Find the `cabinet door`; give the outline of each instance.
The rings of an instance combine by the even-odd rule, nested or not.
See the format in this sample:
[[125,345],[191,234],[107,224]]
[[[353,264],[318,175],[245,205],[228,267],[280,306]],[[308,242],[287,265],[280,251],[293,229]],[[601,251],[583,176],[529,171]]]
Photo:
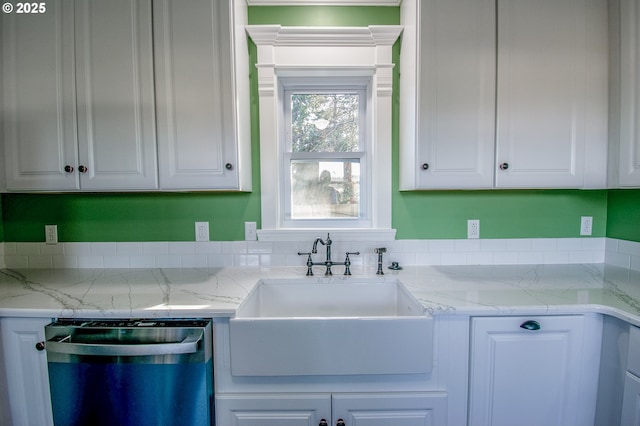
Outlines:
[[[555,187],[578,188],[585,185],[585,152],[602,145],[604,149],[597,168],[602,172],[602,186],[606,177],[605,163],[606,145],[606,111],[601,106],[606,104],[606,72],[591,72],[606,67],[606,51],[597,43],[591,43],[587,25],[591,23],[591,12],[602,15],[599,20],[606,23],[606,6],[585,0],[498,0],[497,138],[497,158],[496,183],[497,187]],[[601,25],[590,25],[589,30],[599,33]]]
[[401,108],[401,189],[450,188],[492,188],[494,172],[495,110],[495,27],[496,23],[495,0],[428,0],[402,3],[402,17],[405,28],[402,51]]
[[157,189],[157,168],[155,126],[151,7],[151,0],[77,0],[75,4],[75,32],[79,163],[78,168],[81,178],[81,189],[86,190]]
[[164,0],[154,3],[155,58],[157,83],[156,92],[158,103],[158,141],[160,172],[160,186],[164,189],[239,189],[238,176],[239,168],[234,130],[234,100],[232,68],[230,14],[228,1],[210,0],[185,0],[181,1]]
[[622,409],[621,426],[640,426],[640,378],[627,371],[625,381],[623,403]]
[[[582,377],[581,371],[583,344],[584,320],[582,316],[529,318],[522,317],[478,318],[472,319],[471,358],[469,392],[469,425],[518,426],[532,425],[561,426],[578,424],[578,409],[585,410],[586,405],[580,407],[580,396],[590,394],[589,379]],[[541,327],[537,330],[530,330],[520,327],[527,321],[533,320]],[[596,375],[598,367],[593,366]]]
[[2,73],[3,95],[0,101],[3,111],[2,117],[4,130],[4,156],[7,190],[61,190],[78,188],[78,174],[65,172],[65,166],[75,167],[77,159],[74,64],[73,15],[72,4],[66,1],[50,1],[43,2],[47,12],[34,14],[2,13],[0,26],[2,42]]
[[446,416],[447,408],[446,392],[435,392],[431,393],[399,393],[377,394],[333,394],[333,425],[338,424],[341,419],[347,425],[390,426],[438,426],[447,424]]
[[11,415],[14,426],[53,425],[53,421],[47,367],[46,352],[36,350],[36,344],[44,340],[44,326],[52,321],[48,319],[8,318],[1,318],[0,323],[0,328],[2,339],[2,349],[4,356],[7,380],[9,389],[9,401],[11,409]]
[[640,3],[636,0],[620,0],[620,7],[620,138],[619,167],[619,185],[624,186],[640,186],[640,126],[640,81],[638,77],[640,70]]
[[231,426],[318,426],[323,418],[331,425],[331,399],[329,394],[249,394],[247,395],[217,395],[216,400],[216,424]]

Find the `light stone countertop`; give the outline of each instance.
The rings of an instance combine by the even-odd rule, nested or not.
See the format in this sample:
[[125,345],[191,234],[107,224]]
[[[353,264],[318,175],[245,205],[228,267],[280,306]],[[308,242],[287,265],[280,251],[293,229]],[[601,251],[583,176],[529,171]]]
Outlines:
[[[0,270],[0,317],[67,317],[90,318],[108,317],[131,318],[175,317],[232,317],[239,305],[259,279],[298,278],[305,280],[324,280],[320,268],[314,269],[317,276],[305,277],[306,267],[256,268],[183,269],[128,269]],[[397,277],[423,305],[427,313],[434,315],[520,315],[573,314],[596,312],[610,314],[640,327],[640,272],[601,264],[570,264],[566,265],[461,266],[410,266],[401,271],[385,270],[384,280]],[[352,267],[353,278],[378,280],[374,270]],[[351,278],[336,274],[330,281],[338,281]],[[334,273],[342,273],[336,267]]]

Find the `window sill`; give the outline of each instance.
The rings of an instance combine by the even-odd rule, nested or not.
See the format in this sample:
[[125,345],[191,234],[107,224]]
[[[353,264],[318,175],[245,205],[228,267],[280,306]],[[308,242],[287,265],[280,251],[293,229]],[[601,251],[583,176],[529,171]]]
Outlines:
[[258,240],[260,241],[279,242],[312,240],[318,237],[324,237],[325,234],[330,233],[333,240],[352,241],[390,242],[395,240],[396,229],[341,229],[337,228],[331,229],[328,228],[324,229],[318,228],[316,229],[284,229],[262,230],[257,230]]

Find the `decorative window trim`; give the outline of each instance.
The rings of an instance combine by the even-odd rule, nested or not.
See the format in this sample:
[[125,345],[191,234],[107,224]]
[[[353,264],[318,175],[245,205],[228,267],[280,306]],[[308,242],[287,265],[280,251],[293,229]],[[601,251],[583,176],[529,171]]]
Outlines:
[[372,155],[370,160],[372,197],[371,204],[371,228],[357,229],[332,229],[322,228],[302,230],[315,235],[319,232],[329,232],[351,239],[379,241],[389,241],[395,239],[395,230],[391,228],[391,170],[392,88],[393,78],[392,47],[402,31],[402,26],[338,27],[283,27],[279,25],[251,25],[246,27],[246,31],[257,47],[257,60],[260,121],[260,148],[262,229],[258,231],[258,239],[264,241],[291,241],[292,235],[301,236],[301,230],[283,227],[280,194],[282,183],[282,123],[280,79],[287,77],[370,77],[372,94]]
[[400,6],[401,0],[247,0],[247,4],[250,6]]

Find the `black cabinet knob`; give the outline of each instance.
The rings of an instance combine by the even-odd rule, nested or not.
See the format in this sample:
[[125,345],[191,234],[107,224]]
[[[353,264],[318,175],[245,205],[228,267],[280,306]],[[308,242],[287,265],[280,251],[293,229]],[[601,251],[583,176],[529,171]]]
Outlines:
[[508,169],[509,168],[509,164],[505,162],[506,163],[501,163],[499,166],[500,170],[504,170],[503,171]]
[[429,168],[429,164],[427,163],[423,163],[421,167],[424,170],[428,170]]
[[336,423],[336,426],[346,426],[346,424],[344,420],[342,419],[338,419]]
[[72,173],[74,171],[74,167],[69,165],[67,165],[64,167],[64,171],[67,173]]
[[233,165],[231,163],[227,163],[226,162],[225,167],[227,170],[231,170],[233,169]]
[[328,423],[325,418],[321,419],[318,426],[328,426]]
[[79,172],[84,174],[84,173],[88,172],[88,167],[84,166],[85,165],[80,165],[78,168]]
[[45,348],[45,342],[41,341],[42,342],[37,342],[35,346],[36,350],[41,351],[43,351]]

